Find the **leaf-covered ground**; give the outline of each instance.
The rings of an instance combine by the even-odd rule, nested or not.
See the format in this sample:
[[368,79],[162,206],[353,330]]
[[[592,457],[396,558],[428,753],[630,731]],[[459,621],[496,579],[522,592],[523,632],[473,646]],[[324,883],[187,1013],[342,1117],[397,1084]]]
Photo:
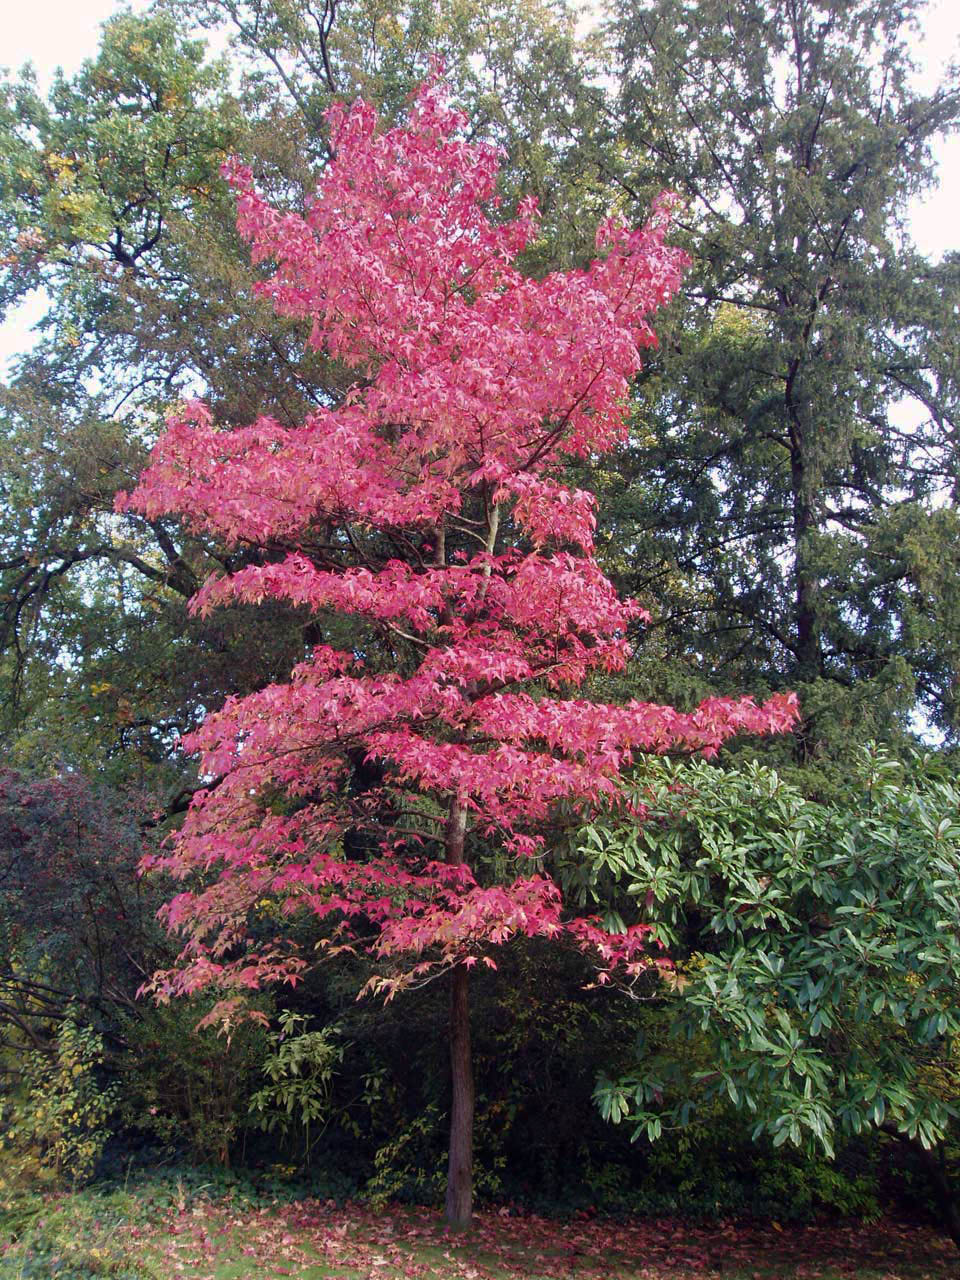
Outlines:
[[959,1259],[953,1245],[927,1228],[893,1223],[822,1225],[785,1230],[776,1225],[692,1224],[666,1219],[627,1223],[591,1219],[565,1223],[503,1211],[479,1213],[474,1229],[464,1236],[449,1232],[434,1211],[347,1205],[315,1200],[255,1205],[185,1193],[164,1205],[141,1195],[117,1192],[107,1196],[77,1196],[48,1201],[19,1232],[19,1240],[0,1243],[1,1280],[91,1280],[99,1276],[128,1280],[217,1280],[290,1277],[309,1280],[545,1280],[564,1276],[586,1280],[699,1280],[719,1276],[740,1280],[860,1277],[875,1280],[916,1280],[957,1276]]

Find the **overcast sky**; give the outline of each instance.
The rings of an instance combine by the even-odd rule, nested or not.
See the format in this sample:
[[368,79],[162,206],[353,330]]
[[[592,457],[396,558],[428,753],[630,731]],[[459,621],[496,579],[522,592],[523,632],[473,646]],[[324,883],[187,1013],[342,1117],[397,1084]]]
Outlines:
[[[55,67],[62,66],[68,73],[76,71],[84,58],[93,56],[97,48],[99,24],[118,7],[114,0],[10,0],[0,30],[0,64],[13,69],[32,61],[42,85],[48,84]],[[955,137],[939,145],[940,188],[911,210],[911,227],[915,244],[933,258],[960,247],[960,138]],[[933,0],[927,11],[916,57],[922,68],[920,88],[931,88],[951,57],[960,56],[960,4],[955,0]],[[39,315],[39,299],[33,306],[29,302],[0,326],[0,365],[4,365],[9,356],[29,345],[29,324]],[[134,0],[130,8],[145,9],[145,0]]]

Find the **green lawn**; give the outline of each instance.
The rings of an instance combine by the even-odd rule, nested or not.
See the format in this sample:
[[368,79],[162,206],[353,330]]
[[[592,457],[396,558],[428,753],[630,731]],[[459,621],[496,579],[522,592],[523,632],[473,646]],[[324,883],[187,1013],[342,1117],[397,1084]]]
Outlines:
[[957,1276],[959,1259],[953,1244],[926,1228],[885,1222],[870,1225],[839,1223],[781,1230],[777,1224],[746,1226],[722,1223],[696,1226],[673,1220],[622,1222],[587,1220],[563,1223],[493,1211],[479,1213],[474,1229],[462,1237],[448,1231],[435,1211],[336,1204],[318,1200],[259,1202],[168,1186],[161,1190],[149,1185],[130,1191],[94,1192],[50,1199],[28,1212],[8,1208],[0,1252],[0,1280],[179,1280],[273,1280],[288,1276],[306,1280],[552,1280],[556,1277],[578,1277],[582,1280],[698,1280],[719,1276],[740,1280],[860,1277],[864,1280],[916,1280]]

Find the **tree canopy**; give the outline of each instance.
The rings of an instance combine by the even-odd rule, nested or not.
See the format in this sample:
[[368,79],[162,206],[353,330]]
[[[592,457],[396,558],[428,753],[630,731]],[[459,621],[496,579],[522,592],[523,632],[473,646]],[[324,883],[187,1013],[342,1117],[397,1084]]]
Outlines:
[[[854,736],[902,731],[918,698],[930,722],[951,730],[956,666],[956,351],[953,338],[958,276],[955,254],[934,264],[909,239],[906,203],[935,180],[932,142],[957,126],[960,96],[954,77],[926,95],[913,88],[910,43],[922,6],[793,0],[733,6],[703,0],[619,5],[612,34],[619,61],[616,125],[625,135],[617,178],[632,200],[665,186],[686,199],[685,226],[695,258],[685,303],[657,364],[649,366],[638,388],[637,431],[623,466],[635,479],[611,508],[611,552],[630,587],[656,604],[661,647],[708,685],[789,683],[801,692],[807,722],[800,755],[829,753]],[[624,564],[623,545],[636,550]]]

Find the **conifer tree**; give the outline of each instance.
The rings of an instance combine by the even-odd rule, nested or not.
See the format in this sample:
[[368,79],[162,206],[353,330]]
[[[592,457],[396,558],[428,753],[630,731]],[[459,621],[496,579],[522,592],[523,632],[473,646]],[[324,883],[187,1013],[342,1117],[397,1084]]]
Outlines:
[[764,0],[731,6],[715,0],[653,0],[618,5],[616,31],[620,62],[621,179],[642,205],[644,190],[674,189],[687,201],[680,222],[694,257],[683,310],[660,357],[643,376],[632,465],[636,483],[611,504],[613,544],[639,547],[634,574],[625,566],[624,582],[658,600],[660,654],[670,653],[706,687],[796,687],[808,720],[799,741],[802,756],[904,729],[918,698],[928,717],[949,731],[956,718],[956,675],[960,653],[960,579],[955,565],[958,385],[955,314],[960,291],[957,256],[933,263],[908,239],[907,203],[935,180],[931,144],[960,121],[960,91],[954,70],[929,94],[914,88],[911,46],[925,9],[917,0]]

